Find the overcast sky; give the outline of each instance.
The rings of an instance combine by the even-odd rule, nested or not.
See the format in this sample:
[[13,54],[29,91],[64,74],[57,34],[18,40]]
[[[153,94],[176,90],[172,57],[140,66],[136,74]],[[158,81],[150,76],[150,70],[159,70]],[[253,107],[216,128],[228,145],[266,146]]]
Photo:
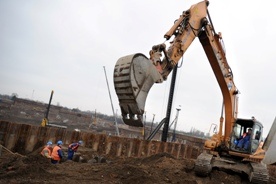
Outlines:
[[[114,108],[120,114],[120,109],[113,83],[113,70],[116,62],[120,57],[135,53],[142,53],[148,56],[149,51],[153,45],[164,42],[164,35],[183,11],[199,1],[193,0],[172,0],[168,1],[152,0],[115,0],[104,0],[100,1],[92,0],[0,0],[0,94],[8,94],[17,93],[20,98],[27,98],[48,103],[51,91],[54,90],[52,104],[92,111],[96,110],[104,114],[113,115],[103,66],[106,70]],[[267,133],[276,115],[276,53],[275,46],[276,40],[275,7],[273,1],[227,0],[210,0],[209,10],[216,32],[221,32],[225,43],[227,60],[234,74],[234,82],[241,93],[239,97],[239,118],[250,118],[254,116],[264,124]],[[208,132],[212,123],[219,124],[222,102],[221,92],[209,63],[201,45],[197,37],[185,54],[183,64],[178,71],[172,117],[175,118],[176,108],[181,107],[179,115],[177,129],[187,131],[193,127],[202,131]],[[154,85],[149,93],[146,105],[146,120],[151,122],[155,113],[155,122],[161,121],[166,115],[167,102],[170,83],[170,77],[166,82]]]

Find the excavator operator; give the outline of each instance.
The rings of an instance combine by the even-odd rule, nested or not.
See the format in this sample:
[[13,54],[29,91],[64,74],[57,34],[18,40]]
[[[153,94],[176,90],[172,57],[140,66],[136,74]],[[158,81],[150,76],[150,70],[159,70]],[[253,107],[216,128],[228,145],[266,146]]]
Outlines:
[[247,150],[249,146],[251,134],[252,133],[252,129],[250,127],[247,132],[243,134],[243,135],[238,142],[237,147],[239,149],[243,150]]

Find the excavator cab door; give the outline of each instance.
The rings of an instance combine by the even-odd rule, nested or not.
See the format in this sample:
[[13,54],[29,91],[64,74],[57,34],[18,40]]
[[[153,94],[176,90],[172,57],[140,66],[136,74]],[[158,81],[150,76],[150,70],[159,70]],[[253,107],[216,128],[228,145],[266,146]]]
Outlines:
[[251,144],[250,149],[251,147],[251,153],[255,153],[259,146],[260,142],[264,141],[263,140],[262,136],[263,132],[263,128],[262,124],[261,124],[257,122],[258,123],[255,123],[254,127],[253,127],[251,139]]
[[263,128],[262,124],[255,119],[237,119],[234,125],[233,130],[231,135],[230,148],[231,152],[232,151],[251,154],[255,152],[257,149],[262,139],[262,134]]

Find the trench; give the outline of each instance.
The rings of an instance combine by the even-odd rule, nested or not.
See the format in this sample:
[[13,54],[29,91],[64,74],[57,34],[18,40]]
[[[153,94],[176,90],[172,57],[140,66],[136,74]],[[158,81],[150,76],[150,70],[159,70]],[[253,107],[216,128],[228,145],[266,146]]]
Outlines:
[[63,141],[64,145],[68,145],[79,140],[83,140],[82,147],[91,149],[95,154],[95,152],[100,155],[104,155],[116,157],[146,157],[160,153],[167,153],[172,155],[178,159],[184,158],[191,159],[195,159],[202,151],[199,147],[189,144],[156,141],[156,140],[149,141],[136,138],[131,138],[115,136],[111,136],[104,134],[97,134],[89,132],[79,132],[56,127],[43,127],[35,125],[15,123],[7,121],[0,121],[0,143],[8,149],[23,155],[28,154],[45,145],[46,142],[51,141],[55,143],[59,140]]

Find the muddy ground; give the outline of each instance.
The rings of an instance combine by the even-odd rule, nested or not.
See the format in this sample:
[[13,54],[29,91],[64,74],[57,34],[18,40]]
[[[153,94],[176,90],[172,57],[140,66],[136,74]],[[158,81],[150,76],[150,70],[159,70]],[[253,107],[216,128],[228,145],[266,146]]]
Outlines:
[[[78,155],[81,155],[81,159],[76,158],[78,161],[64,161],[57,165],[51,164],[49,160],[43,157],[39,154],[40,150],[39,149],[28,155],[23,155],[15,154],[4,149],[2,149],[0,160],[0,183],[20,183],[24,184],[37,183],[51,183],[55,184],[82,183],[91,183],[95,184],[100,183],[113,184],[133,184],[172,183],[203,184],[245,184],[249,182],[245,176],[232,173],[227,173],[222,171],[214,170],[209,177],[202,177],[196,176],[193,170],[194,166],[194,160],[187,160],[183,159],[179,160],[170,155],[165,153],[154,155],[144,158],[129,158],[125,159],[121,158],[107,158],[97,159],[100,155],[94,155],[90,152],[80,150]],[[275,183],[276,173],[274,166],[269,166],[271,175],[270,183]]]

